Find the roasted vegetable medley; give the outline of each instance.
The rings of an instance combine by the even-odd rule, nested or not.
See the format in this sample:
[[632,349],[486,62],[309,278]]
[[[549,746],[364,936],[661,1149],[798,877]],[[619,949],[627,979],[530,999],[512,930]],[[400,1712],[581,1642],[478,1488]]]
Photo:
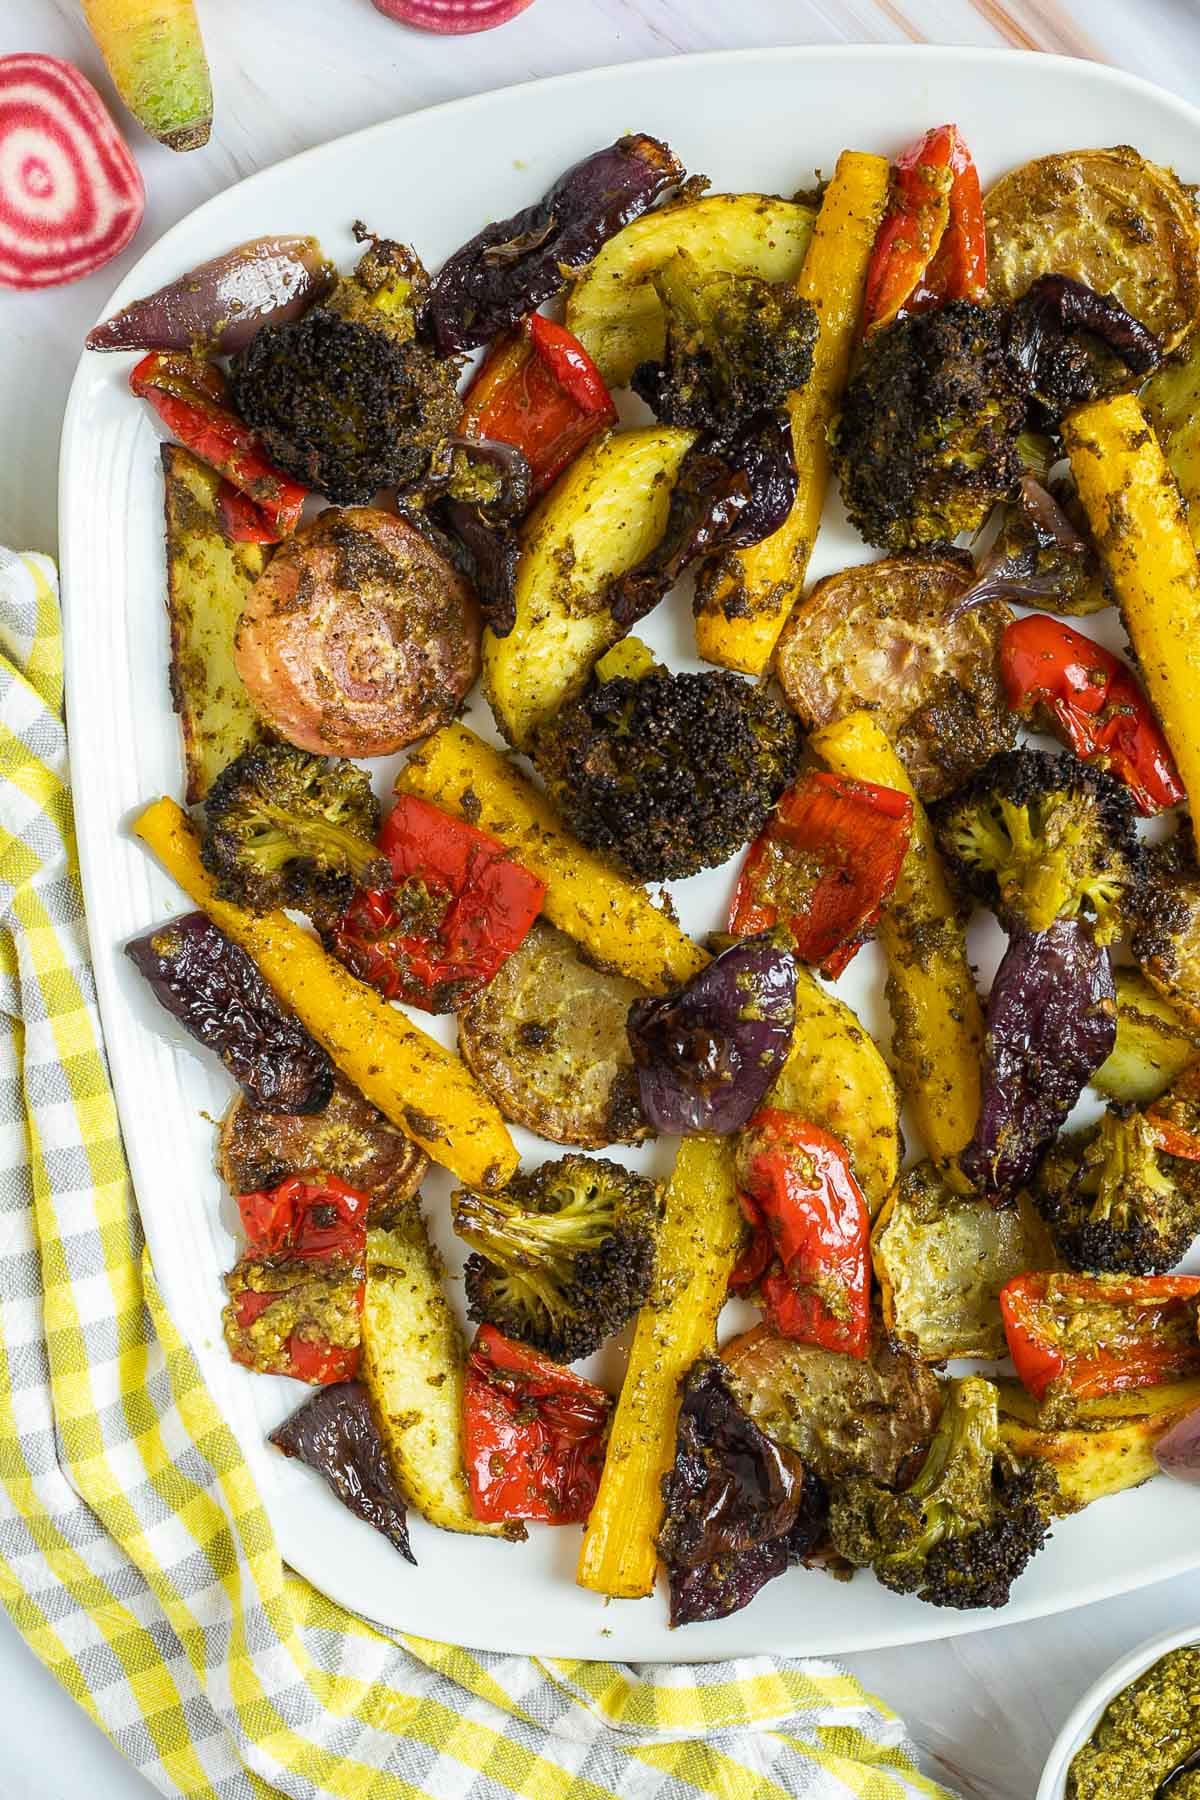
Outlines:
[[[238,1363],[315,1389],[271,1437],[412,1562],[431,1548],[423,1525],[519,1541],[532,1528],[583,1526],[577,1582],[602,1597],[646,1597],[665,1567],[671,1625],[726,1617],[795,1565],[872,1575],[906,1607],[998,1608],[1063,1519],[1162,1470],[1199,1479],[1200,1277],[1181,1271],[1200,1232],[1200,876],[1192,820],[1200,789],[1200,212],[1194,187],[1129,148],[1066,150],[981,182],[963,130],[946,123],[886,158],[848,149],[813,197],[721,194],[648,133],[603,146],[428,272],[417,249],[356,222],[357,265],[337,276],[314,240],[299,240],[306,274],[232,326],[221,305],[293,239],[243,245],[92,331],[90,348],[136,354],[128,383],[163,428],[171,700],[182,727],[181,801],[155,800],[134,826],[193,907],[124,946],[153,995],[239,1086],[218,1132],[217,1165],[239,1222],[223,1330]],[[693,581],[697,667],[670,668],[632,629],[661,606],[688,630],[682,577]],[[874,559],[807,573],[830,486]],[[453,1267],[435,1249],[419,1190],[434,1163],[452,1176]],[[846,1000],[892,1022],[882,1047]],[[720,883],[647,891],[720,868]]]

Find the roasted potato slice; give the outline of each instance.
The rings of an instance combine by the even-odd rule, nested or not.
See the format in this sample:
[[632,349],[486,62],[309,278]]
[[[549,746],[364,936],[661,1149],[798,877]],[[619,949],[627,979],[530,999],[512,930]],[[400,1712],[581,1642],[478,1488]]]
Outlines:
[[412,1201],[430,1165],[427,1157],[413,1141],[391,1123],[343,1076],[337,1073],[330,1101],[320,1113],[303,1115],[270,1114],[253,1108],[240,1096],[227,1111],[221,1125],[218,1149],[218,1171],[234,1195],[271,1187],[293,1175],[316,1170],[328,1172],[370,1196],[369,1225],[384,1228]]
[[186,772],[186,799],[189,806],[201,800],[220,770],[262,735],[258,716],[234,663],[234,639],[238,620],[266,560],[262,545],[235,543],[225,532],[216,503],[221,476],[180,445],[166,444],[161,451],[164,479],[168,587],[167,600],[171,639],[170,684],[173,706],[180,719]]
[[639,1108],[633,1062],[625,1027],[629,1006],[646,991],[623,977],[587,965],[570,936],[539,920],[486,989],[458,1016],[459,1053],[506,1118],[555,1143],[588,1148],[642,1141],[650,1132]]
[[998,1296],[1007,1281],[1028,1270],[1054,1267],[1056,1260],[1049,1234],[1028,1197],[1022,1194],[1017,1207],[1003,1211],[974,1196],[959,1195],[946,1186],[931,1163],[922,1163],[906,1171],[879,1217],[871,1242],[886,1327],[926,1362],[939,1362],[957,1357],[1001,1358],[1007,1352]]
[[1196,332],[1149,380],[1138,395],[1159,437],[1166,459],[1183,497],[1192,538],[1200,551],[1200,332]]
[[369,1234],[362,1325],[362,1373],[395,1480],[412,1506],[431,1523],[448,1530],[480,1535],[525,1535],[521,1529],[480,1522],[472,1511],[461,1443],[465,1346],[442,1289],[440,1262],[428,1239],[419,1206],[413,1201],[389,1231]]
[[801,966],[798,971],[792,1050],[764,1104],[795,1113],[826,1128],[843,1142],[873,1217],[879,1211],[897,1181],[902,1147],[899,1123],[899,1098],[894,1080],[874,1040],[845,1003],[825,990],[809,971]]
[[895,556],[846,570],[819,581],[787,621],[776,652],[776,673],[789,703],[809,729],[825,726],[860,709],[870,710],[899,755],[921,800],[927,802],[952,790],[994,752],[1015,742],[1016,721],[1006,704],[998,666],[999,637],[1014,615],[1001,601],[982,605],[950,624],[946,617],[973,577],[965,558]]
[[909,1351],[883,1335],[877,1335],[867,1360],[781,1337],[762,1324],[727,1344],[720,1354],[731,1371],[735,1392],[757,1424],[780,1443],[796,1451],[807,1466],[827,1480],[858,1473],[891,1485],[908,1473],[909,1461],[924,1451],[942,1409],[941,1387],[935,1374]]
[[583,686],[596,659],[624,634],[603,601],[611,581],[637,564],[658,542],[665,527],[672,488],[681,462],[695,434],[665,426],[604,435],[590,443],[537,507],[524,528],[515,586],[515,624],[503,639],[488,630],[484,634],[483,685],[500,730],[516,748],[526,749],[537,725]]
[[996,300],[1018,300],[1041,274],[1069,275],[1102,293],[1110,293],[1171,350],[1183,340],[1200,315],[1200,220],[1193,197],[1169,169],[1150,163],[1129,146],[1058,153],[1026,163],[1001,178],[985,197],[989,295]]
[[1153,1454],[1155,1444],[1177,1420],[1200,1406],[1200,1377],[1079,1403],[1071,1423],[1052,1427],[1040,1426],[1038,1404],[1016,1380],[998,1380],[1001,1440],[1020,1458],[1038,1457],[1050,1463],[1058,1476],[1060,1495],[1058,1511],[1064,1515],[1081,1509],[1093,1501],[1141,1484],[1159,1472]]
[[1092,1084],[1112,1100],[1142,1106],[1159,1097],[1183,1070],[1200,1058],[1200,1026],[1184,1017],[1138,970],[1123,966],[1115,971],[1118,1016],[1116,1043],[1109,1057],[1092,1078]]
[[619,231],[576,279],[567,297],[566,323],[588,350],[610,388],[628,386],[634,370],[642,361],[663,359],[665,339],[665,317],[650,278],[677,250],[687,251],[703,274],[750,274],[772,283],[797,279],[812,235],[816,213],[809,206],[761,194],[718,194],[648,212]]

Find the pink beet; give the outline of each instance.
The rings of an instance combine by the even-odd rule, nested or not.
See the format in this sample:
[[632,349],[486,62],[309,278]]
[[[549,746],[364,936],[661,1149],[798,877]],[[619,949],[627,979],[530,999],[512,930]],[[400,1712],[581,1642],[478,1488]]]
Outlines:
[[388,17],[418,29],[445,34],[478,32],[500,25],[526,9],[533,0],[373,0],[376,9]]
[[26,289],[56,285],[80,279],[105,265],[128,245],[141,223],[146,200],[140,172],[91,82],[69,63],[46,55],[18,54],[0,58],[0,285]]

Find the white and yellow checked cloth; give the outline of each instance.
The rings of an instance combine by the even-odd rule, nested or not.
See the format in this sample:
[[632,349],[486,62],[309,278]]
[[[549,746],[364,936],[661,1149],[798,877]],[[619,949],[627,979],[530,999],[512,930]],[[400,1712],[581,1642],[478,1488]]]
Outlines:
[[0,552],[0,1459],[0,1597],[30,1646],[146,1778],[164,1794],[258,1800],[277,1792],[301,1800],[412,1800],[422,1795],[460,1800],[660,1800],[676,1796],[885,1800],[950,1799],[916,1771],[901,1722],[832,1663],[759,1658],[717,1665],[638,1667],[478,1654],[381,1630],[341,1610],[285,1567],[243,1457],[164,1310],[143,1248],[95,1011],[74,845],[62,700],[61,635],[54,566],[45,558]]

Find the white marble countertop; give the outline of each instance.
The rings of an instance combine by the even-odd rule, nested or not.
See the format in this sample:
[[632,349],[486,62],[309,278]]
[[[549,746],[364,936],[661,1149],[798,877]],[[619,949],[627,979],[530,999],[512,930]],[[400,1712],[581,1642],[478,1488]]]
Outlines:
[[[147,218],[128,260],[200,201],[248,173],[347,130],[434,102],[562,71],[690,50],[841,41],[1011,43],[1110,60],[1200,101],[1200,11],[1195,0],[799,0],[542,0],[501,30],[468,38],[434,38],[401,30],[375,13],[367,0],[202,0],[201,10],[218,94],[213,142],[205,151],[179,157],[150,143],[125,119],[148,186]],[[929,1769],[973,1800],[1031,1800],[1050,1740],[1084,1686],[1140,1639],[1200,1619],[1200,1575],[1048,1620],[847,1659],[865,1684],[906,1715]],[[124,260],[77,286],[29,297],[0,290],[0,542],[54,552],[56,545],[56,461],[62,411],[81,336],[128,264]],[[0,1613],[0,1800],[144,1800],[150,1790],[41,1668]],[[80,22],[78,0],[0,0],[0,54],[34,50],[69,56],[110,93],[97,53]],[[1119,135],[1107,120],[1098,135]]]

